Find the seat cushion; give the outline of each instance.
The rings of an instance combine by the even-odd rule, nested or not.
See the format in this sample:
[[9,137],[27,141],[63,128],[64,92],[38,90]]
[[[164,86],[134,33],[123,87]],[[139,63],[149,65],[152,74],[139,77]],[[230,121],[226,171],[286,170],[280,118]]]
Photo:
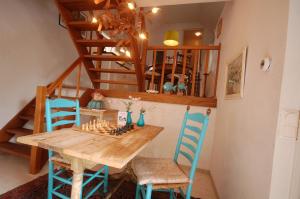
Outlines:
[[150,183],[155,184],[167,184],[188,183],[189,179],[186,175],[173,160],[168,159],[156,158],[138,158],[134,160],[133,159],[132,166],[133,170],[137,178],[139,184],[142,185]]

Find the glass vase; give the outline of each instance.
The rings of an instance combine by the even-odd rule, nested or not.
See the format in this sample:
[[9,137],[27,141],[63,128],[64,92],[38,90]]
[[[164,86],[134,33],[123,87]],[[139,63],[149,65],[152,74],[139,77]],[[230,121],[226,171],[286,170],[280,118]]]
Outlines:
[[142,127],[145,125],[144,118],[144,114],[142,113],[141,112],[139,118],[137,122],[137,126]]
[[127,118],[126,125],[131,125],[132,123],[132,112],[128,111],[127,112]]

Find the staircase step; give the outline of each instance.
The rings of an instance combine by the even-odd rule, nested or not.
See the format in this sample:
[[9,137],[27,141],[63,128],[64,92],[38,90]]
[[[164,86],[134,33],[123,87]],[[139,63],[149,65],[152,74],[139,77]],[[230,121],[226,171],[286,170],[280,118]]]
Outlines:
[[3,142],[1,143],[0,144],[0,151],[11,154],[17,156],[26,158],[30,158],[30,146],[13,143],[7,142]]
[[[68,22],[68,25],[72,28],[74,28],[78,30],[85,31],[97,31],[98,29],[98,24],[94,24],[87,21],[72,21]],[[104,29],[104,26],[102,30],[111,30],[109,29]]]
[[[77,89],[77,87],[72,85],[68,85],[64,84],[63,86],[62,84],[62,88],[66,89],[75,90]],[[80,87],[79,90],[86,91],[86,90],[91,88],[86,87]]]
[[98,61],[120,61],[131,62],[133,61],[132,58],[126,56],[122,56],[108,55],[84,55],[84,58],[90,59]]
[[24,136],[29,135],[33,133],[33,130],[24,128],[17,128],[13,129],[10,129],[6,130],[7,132],[18,136]]
[[29,121],[34,120],[34,115],[20,115],[19,117],[20,119]]
[[119,69],[112,69],[96,68],[89,68],[90,71],[99,72],[106,73],[110,73],[125,74],[136,74],[135,70],[131,70]]
[[[69,10],[83,11],[94,10],[102,10],[106,2],[106,1],[103,2],[96,5],[92,0],[59,0],[59,3],[63,5],[63,6]],[[109,9],[115,9],[116,7],[116,2],[115,0],[111,0],[111,5]]]
[[58,95],[54,95],[51,97],[55,98],[61,98],[70,100],[74,100],[74,101],[78,99],[77,97],[64,96],[60,96],[60,97]]
[[115,84],[130,85],[137,85],[137,82],[130,81],[126,81],[112,80],[107,80],[93,79],[92,81],[96,83],[100,83]]
[[[102,39],[100,40],[76,40],[76,44],[77,43],[83,46],[92,47],[114,47],[116,46],[118,42],[111,40],[106,39]],[[128,46],[130,45],[125,45]],[[124,46],[123,44],[122,46]]]

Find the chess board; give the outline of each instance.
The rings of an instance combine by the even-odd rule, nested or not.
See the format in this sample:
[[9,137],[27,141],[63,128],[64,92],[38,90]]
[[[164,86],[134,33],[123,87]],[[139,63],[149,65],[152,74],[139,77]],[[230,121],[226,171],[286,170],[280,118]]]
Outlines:
[[73,128],[74,130],[84,132],[95,134],[99,135],[112,137],[117,138],[122,138],[138,129],[140,127],[138,127],[134,125],[121,126],[117,126],[117,125],[104,120],[100,120],[98,119],[80,125],[79,127],[75,126]]

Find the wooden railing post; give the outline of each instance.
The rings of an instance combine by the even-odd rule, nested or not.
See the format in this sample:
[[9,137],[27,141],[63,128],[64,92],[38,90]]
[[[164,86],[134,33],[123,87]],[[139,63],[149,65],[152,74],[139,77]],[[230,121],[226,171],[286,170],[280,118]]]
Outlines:
[[[34,119],[34,125],[33,134],[44,132],[44,122],[45,108],[45,104],[47,93],[47,87],[43,86],[38,86],[36,92],[36,103]],[[31,174],[35,174],[39,172],[41,168],[47,160],[47,156],[46,151],[40,148],[36,147],[32,147],[31,149],[30,166],[30,172]]]
[[219,44],[219,49],[218,51],[217,64],[215,77],[214,88],[214,94],[213,98],[214,96],[216,99],[217,91],[217,84],[218,80],[219,68],[220,62],[221,44]]

